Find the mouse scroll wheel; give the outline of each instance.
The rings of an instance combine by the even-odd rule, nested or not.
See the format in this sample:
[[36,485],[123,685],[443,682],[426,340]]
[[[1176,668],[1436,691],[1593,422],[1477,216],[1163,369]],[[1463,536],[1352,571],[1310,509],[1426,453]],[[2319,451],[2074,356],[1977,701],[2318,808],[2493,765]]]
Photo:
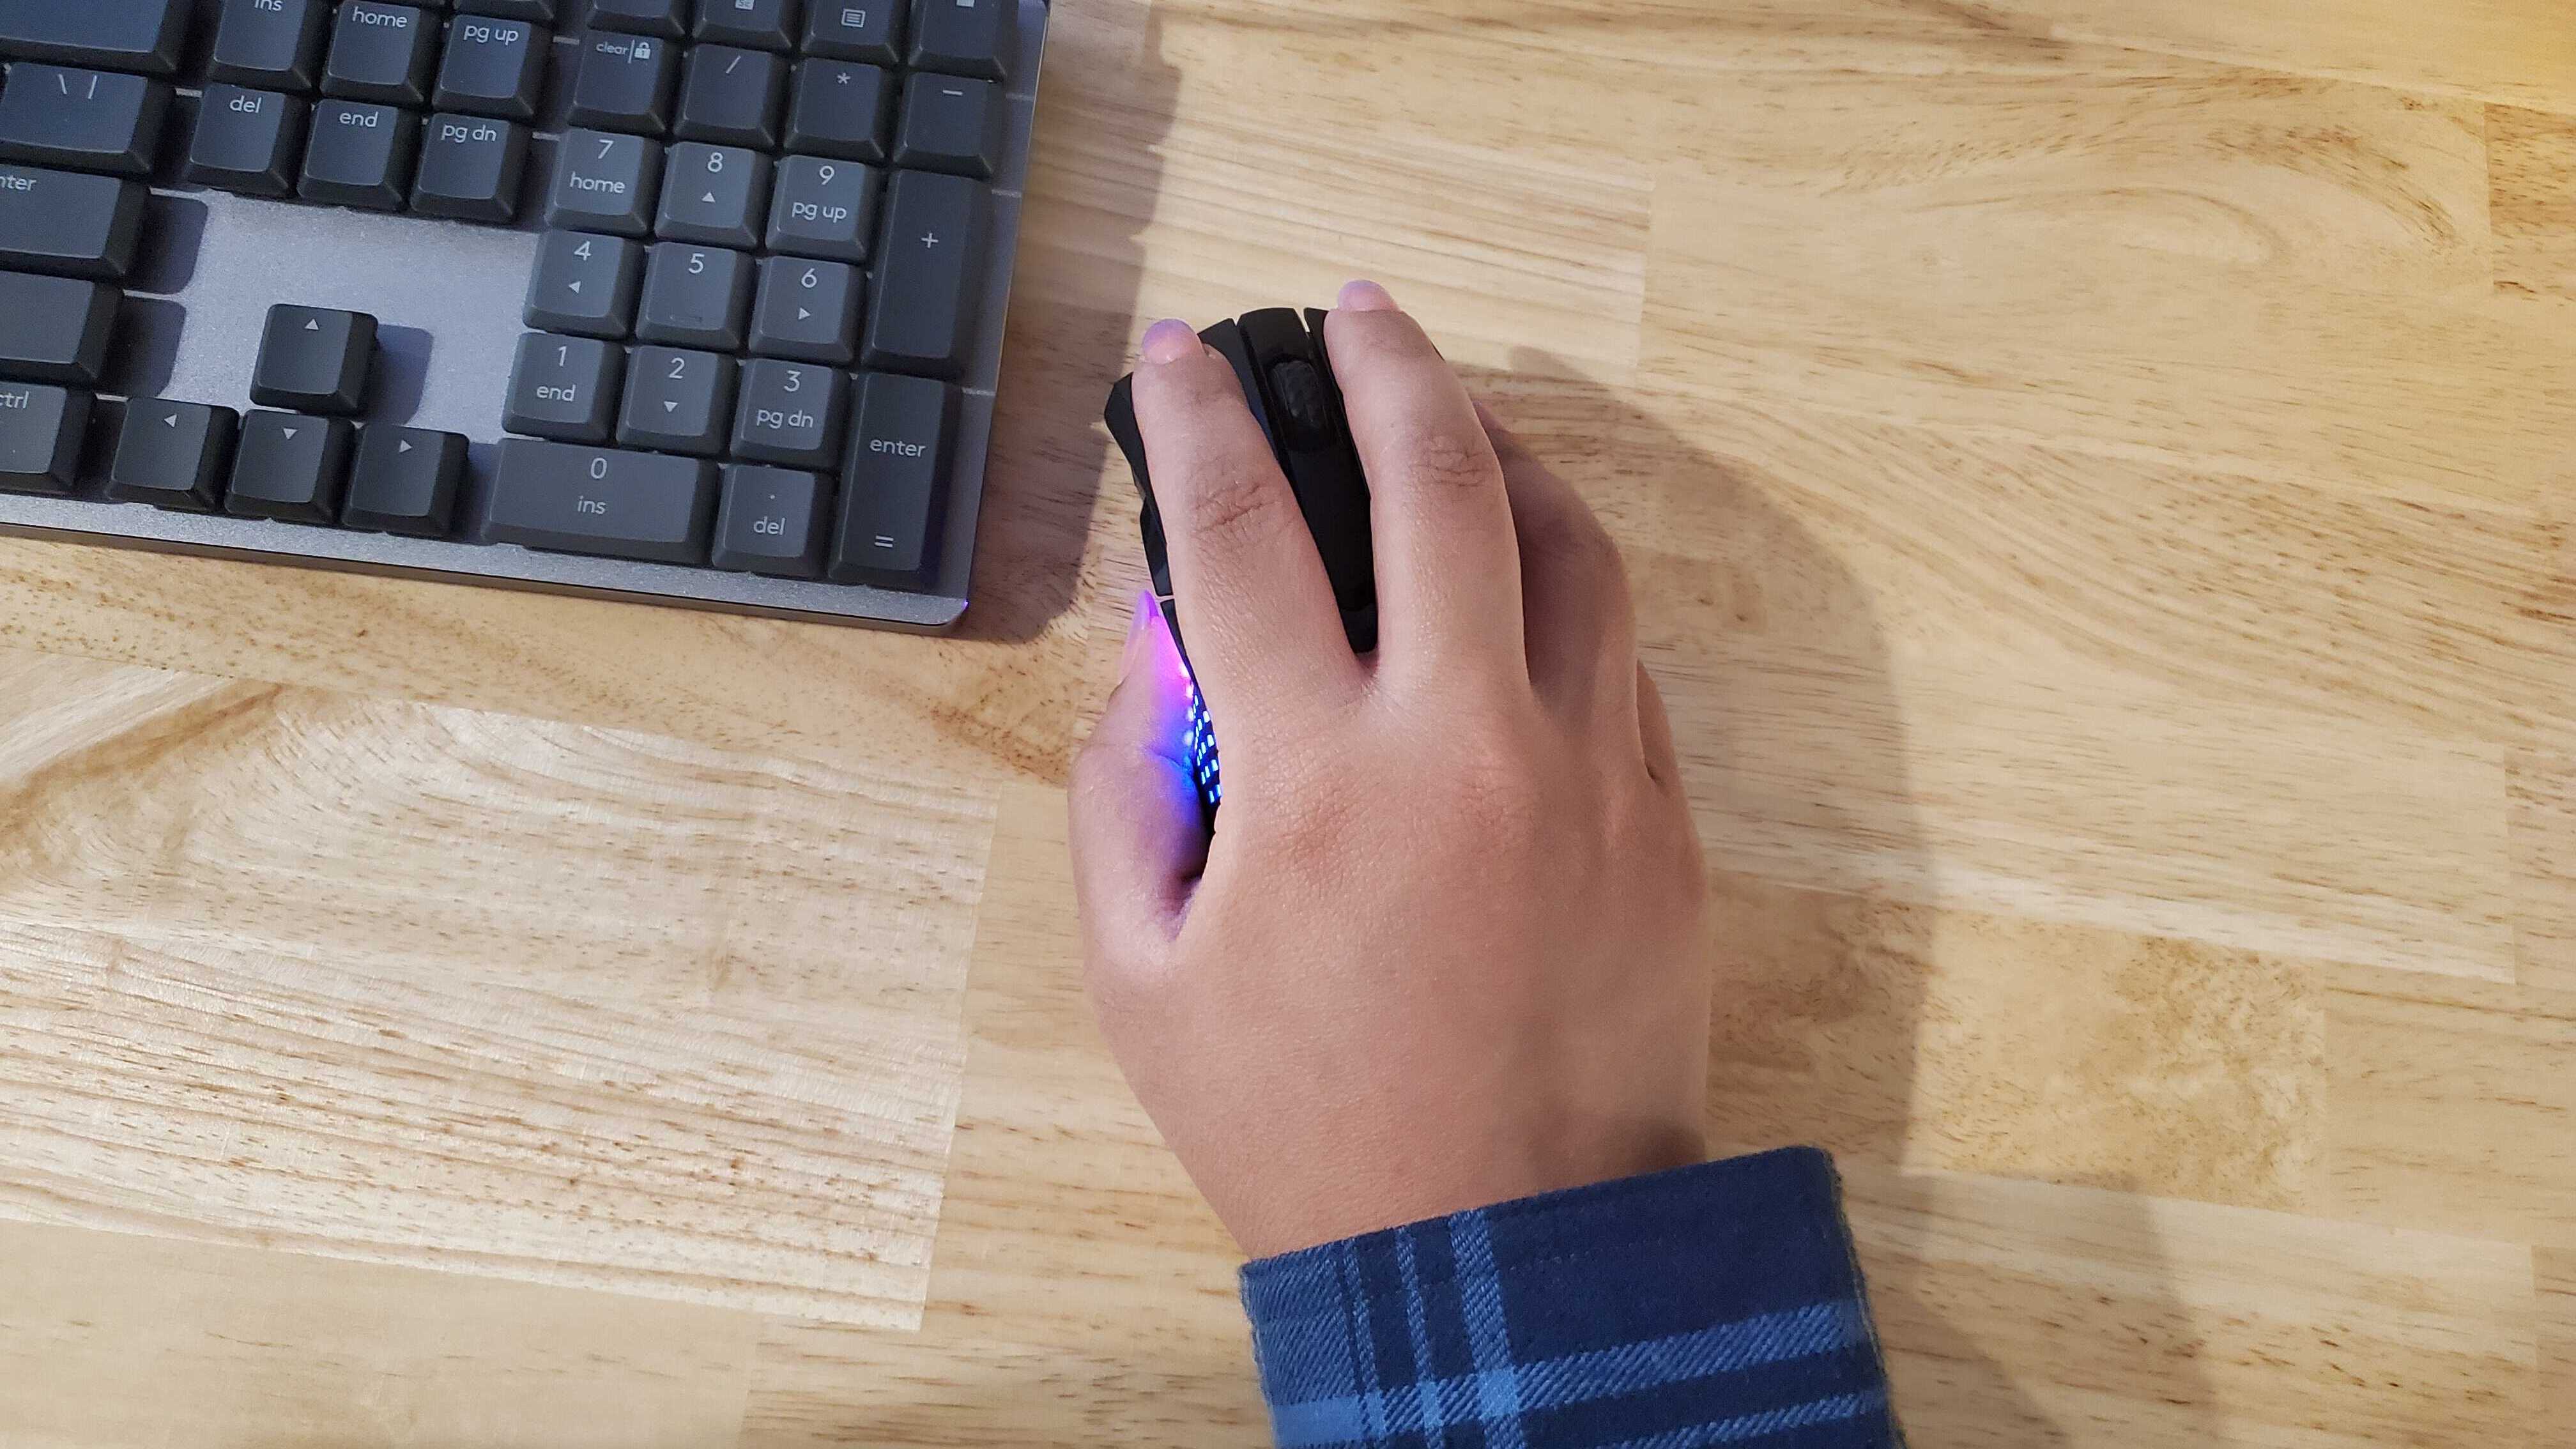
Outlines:
[[1301,358],[1290,358],[1274,364],[1269,373],[1270,389],[1279,413],[1288,424],[1296,441],[1308,445],[1321,442],[1329,429],[1329,406],[1324,381],[1313,364]]

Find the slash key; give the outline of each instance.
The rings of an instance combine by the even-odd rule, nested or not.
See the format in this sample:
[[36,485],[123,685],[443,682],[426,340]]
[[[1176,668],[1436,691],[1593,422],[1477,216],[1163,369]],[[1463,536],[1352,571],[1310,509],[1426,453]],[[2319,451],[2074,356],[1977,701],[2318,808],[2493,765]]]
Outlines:
[[22,63],[10,68],[5,91],[0,91],[0,158],[143,177],[152,171],[171,95],[165,84],[131,75]]

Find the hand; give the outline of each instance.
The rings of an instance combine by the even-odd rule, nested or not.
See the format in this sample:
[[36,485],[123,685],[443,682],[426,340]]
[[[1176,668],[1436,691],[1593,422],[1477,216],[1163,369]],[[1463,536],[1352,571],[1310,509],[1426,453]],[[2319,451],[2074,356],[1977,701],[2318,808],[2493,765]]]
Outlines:
[[1245,1252],[1260,1257],[1453,1211],[1700,1160],[1712,984],[1700,927],[1706,883],[1661,701],[1638,661],[1632,608],[1616,548],[1577,495],[1481,415],[1422,329],[1372,283],[1351,284],[1326,333],[1371,491],[1382,635],[1373,656],[1353,657],[1311,538],[1227,363],[1176,321],[1148,331],[1134,399],[1165,522],[1181,624],[1223,755],[1226,797],[1210,839],[1177,752],[1185,676],[1160,614],[1141,600],[1121,683],[1072,772],[1072,837],[1093,997],[1106,1035],[1144,1106]]

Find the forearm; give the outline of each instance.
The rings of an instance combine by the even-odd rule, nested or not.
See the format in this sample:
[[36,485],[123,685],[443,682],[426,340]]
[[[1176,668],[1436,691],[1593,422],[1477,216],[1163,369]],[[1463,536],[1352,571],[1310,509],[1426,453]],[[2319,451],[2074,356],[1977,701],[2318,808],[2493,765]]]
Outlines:
[[[1900,1443],[1831,1164],[1821,1151],[1788,1149],[1520,1200],[1258,1261],[1244,1269],[1242,1288],[1281,1449],[1351,1449],[1448,1443],[1654,1449],[1759,1441],[1772,1449],[1875,1449]],[[1423,1435],[1466,1425],[1482,1430],[1455,1440]]]

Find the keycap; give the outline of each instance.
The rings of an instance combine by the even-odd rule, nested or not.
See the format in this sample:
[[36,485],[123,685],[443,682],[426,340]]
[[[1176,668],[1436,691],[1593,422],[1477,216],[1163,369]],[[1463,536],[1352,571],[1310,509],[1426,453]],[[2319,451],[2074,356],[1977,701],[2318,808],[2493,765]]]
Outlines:
[[541,240],[537,263],[532,272],[524,314],[526,325],[537,330],[616,340],[630,335],[643,270],[644,250],[642,244],[622,238],[553,230]]
[[555,175],[549,195],[546,223],[551,228],[600,231],[641,238],[650,232],[662,170],[661,144],[641,137],[577,128],[566,133],[559,145]]
[[784,138],[788,151],[881,164],[887,157],[887,120],[894,89],[889,73],[875,66],[830,60],[809,60],[798,67]]
[[40,272],[101,280],[122,280],[131,270],[147,192],[139,182],[18,165],[0,165],[0,269]]
[[307,127],[309,103],[287,94],[252,90],[227,83],[210,83],[203,93],[182,174],[190,183],[278,199],[293,194]]
[[729,437],[736,372],[734,360],[703,351],[647,346],[633,349],[627,376],[625,399],[617,430],[617,442],[628,447],[711,456],[721,453]]
[[537,118],[547,66],[552,51],[552,32],[523,21],[472,15],[458,16],[451,24],[430,105],[439,111],[479,115],[516,122],[532,122]]
[[377,0],[349,0],[339,9],[321,82],[321,92],[331,97],[416,107],[426,106],[437,47],[439,18],[427,10]]
[[855,359],[863,279],[856,269],[837,262],[778,257],[761,262],[761,278],[749,338],[749,350],[760,355],[845,366]]
[[803,50],[810,55],[882,65],[899,64],[905,0],[810,0]]
[[887,187],[884,250],[874,271],[862,355],[865,367],[952,378],[959,375],[973,346],[983,288],[990,202],[987,187],[970,179],[932,172],[898,171]]
[[360,312],[280,304],[269,308],[250,387],[252,400],[264,407],[331,415],[351,415],[361,410],[377,347],[378,319]]
[[70,491],[77,479],[91,402],[87,394],[40,384],[0,384],[0,491],[59,493]]
[[243,418],[223,509],[232,515],[328,525],[337,519],[357,427],[346,418],[327,418],[272,411],[253,411]]
[[487,541],[541,549],[687,564],[699,563],[718,488],[717,465],[705,460],[510,438],[502,442],[484,532]]
[[151,173],[171,95],[166,84],[137,76],[22,62],[9,68],[5,90],[0,90],[0,158],[140,177]]
[[690,0],[592,0],[589,22],[593,27],[677,40],[685,34]]
[[443,536],[451,531],[457,491],[463,475],[468,448],[467,440],[459,434],[373,423],[363,428],[341,514],[342,524],[356,529],[426,536]]
[[122,293],[96,281],[0,272],[0,377],[91,388],[98,384]]
[[921,0],[914,18],[909,63],[913,68],[995,80],[1005,79],[1017,51],[1016,18],[1018,7],[1014,0]]
[[778,164],[767,231],[767,246],[774,252],[855,263],[865,261],[874,227],[881,173],[863,164],[805,156],[788,156]]
[[786,63],[769,53],[703,44],[690,50],[674,131],[685,139],[764,149],[775,147],[778,141],[777,116],[785,85]]
[[612,436],[625,360],[624,349],[593,338],[532,333],[521,338],[503,419],[504,431],[571,442],[606,443]]
[[991,178],[1000,164],[1004,142],[1005,100],[1000,87],[992,82],[923,72],[909,77],[894,153],[896,166],[948,172],[978,178]]
[[794,47],[798,33],[799,8],[797,0],[702,0],[696,15],[692,35],[697,41],[785,52]]
[[832,470],[839,461],[846,400],[845,375],[833,368],[760,357],[743,364],[731,448],[734,456],[799,469]]
[[145,503],[180,511],[207,512],[219,507],[239,418],[230,408],[158,399],[134,399],[127,404],[105,492],[112,500]]
[[311,93],[318,85],[325,40],[332,11],[326,0],[221,0],[209,60],[209,79],[253,89]]
[[931,539],[941,519],[958,395],[952,386],[925,378],[871,372],[859,376],[847,457],[842,473],[844,506],[834,542],[828,577],[837,582],[919,587],[937,567]]
[[315,110],[298,193],[307,200],[390,212],[403,207],[417,149],[420,120],[418,114],[384,105],[336,100],[321,102]]
[[655,230],[659,238],[750,250],[760,245],[769,197],[771,161],[763,154],[738,148],[683,141],[670,147]]
[[586,35],[580,49],[580,63],[572,94],[570,118],[574,126],[661,135],[669,130],[679,68],[680,47],[661,40],[596,30]]
[[442,112],[427,121],[412,197],[412,209],[419,214],[490,223],[507,223],[516,219],[529,144],[529,131],[518,123]]
[[177,72],[191,8],[188,0],[12,0],[0,6],[0,55],[133,71],[166,77]]
[[723,352],[742,350],[754,279],[750,258],[739,252],[674,243],[656,243],[648,255],[635,332],[642,341]]
[[821,575],[823,546],[832,495],[829,484],[812,472],[734,463],[723,470],[721,499],[712,537],[709,561],[715,568],[812,579]]
[[556,24],[563,7],[562,0],[455,0],[456,9],[462,14],[469,13],[490,15],[525,20],[541,25],[552,26]]

